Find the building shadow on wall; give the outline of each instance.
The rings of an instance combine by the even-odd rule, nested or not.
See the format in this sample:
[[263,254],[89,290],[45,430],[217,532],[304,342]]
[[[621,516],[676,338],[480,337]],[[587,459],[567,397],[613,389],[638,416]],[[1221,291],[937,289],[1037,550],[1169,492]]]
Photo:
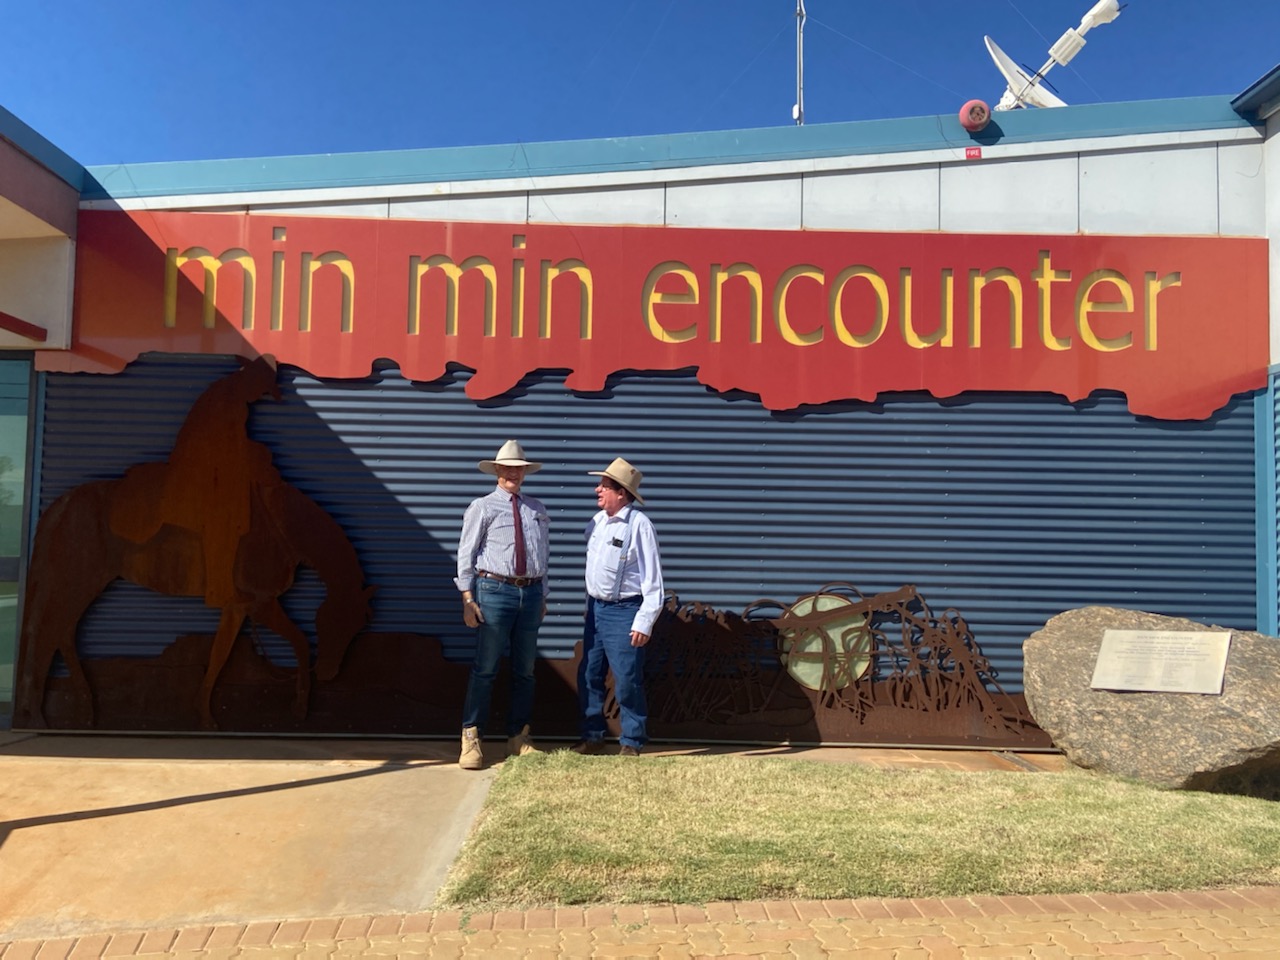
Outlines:
[[[241,412],[242,450],[218,437],[218,423],[191,426],[197,410],[215,387],[239,376],[234,360],[207,358],[179,364],[183,388],[198,390],[184,425],[182,407],[148,396],[116,429],[136,432],[137,443],[113,443],[116,462],[85,464],[88,475],[47,469],[42,510],[28,582],[14,727],[64,729],[342,733],[426,733],[457,729],[467,665],[444,658],[440,637],[418,632],[380,629],[375,607],[365,606],[380,544],[404,544],[414,569],[447,570],[453,560],[297,392],[298,372],[281,371],[278,403],[254,398],[249,423]],[[220,529],[236,521],[215,499],[235,497],[246,472],[227,465],[246,456],[266,460],[253,483],[310,505],[308,517],[291,539],[304,545],[282,561],[274,555],[289,546],[277,535],[283,519],[271,511],[255,512],[242,535]],[[113,379],[94,379],[82,402],[115,409],[121,394],[174,393],[155,379],[173,377],[174,361],[151,356]],[[235,583],[225,582],[220,597],[206,571],[235,557]],[[136,544],[116,530],[120,514],[142,516]],[[249,573],[271,563],[289,568],[263,589]],[[352,512],[379,518],[376,530],[359,529]],[[84,381],[52,384],[50,395],[79,391]],[[346,552],[353,560],[335,575],[333,559]],[[573,703],[546,683],[548,700]],[[186,462],[200,469],[176,481]],[[192,456],[192,443],[217,447]]]

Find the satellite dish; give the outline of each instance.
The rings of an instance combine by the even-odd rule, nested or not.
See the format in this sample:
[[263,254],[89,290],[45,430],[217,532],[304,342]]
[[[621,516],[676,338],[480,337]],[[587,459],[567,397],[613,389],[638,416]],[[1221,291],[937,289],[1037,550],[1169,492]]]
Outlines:
[[990,36],[983,36],[988,50],[997,67],[1007,81],[1007,89],[995,107],[996,110],[1006,110],[1024,106],[1045,107],[1061,107],[1067,105],[1064,101],[1040,85],[1043,78],[1043,71],[1032,77],[1009,57],[995,42]]
[[1085,44],[1084,34],[1094,27],[1111,22],[1120,14],[1122,8],[1118,0],[1099,0],[1084,16],[1077,27],[1067,29],[1049,50],[1049,58],[1035,74],[1030,74],[1015,62],[988,35],[984,38],[988,51],[1007,83],[1007,88],[994,109],[1000,111],[1028,107],[1061,107],[1067,104],[1041,85],[1048,70],[1055,64],[1065,65],[1078,54]]

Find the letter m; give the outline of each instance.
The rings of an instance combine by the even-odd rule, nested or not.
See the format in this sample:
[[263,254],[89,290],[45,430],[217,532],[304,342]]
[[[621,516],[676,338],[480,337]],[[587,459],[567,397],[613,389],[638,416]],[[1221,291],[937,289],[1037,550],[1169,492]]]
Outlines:
[[435,255],[423,260],[416,256],[410,256],[407,332],[412,335],[420,333],[421,311],[421,288],[424,276],[433,269],[438,269],[443,275],[445,286],[445,336],[456,336],[458,321],[458,288],[460,279],[466,271],[476,269],[482,275],[485,285],[484,336],[495,336],[496,271],[490,261],[480,256],[469,257],[458,266],[449,256]]
[[203,269],[203,327],[212,329],[215,325],[218,270],[232,262],[239,265],[244,273],[241,329],[253,330],[256,275],[256,265],[252,256],[243,248],[230,248],[216,258],[204,247],[191,247],[181,253],[175,248],[167,248],[166,255],[164,298],[164,326],[171,328],[176,326],[179,269],[189,262],[199,262]]

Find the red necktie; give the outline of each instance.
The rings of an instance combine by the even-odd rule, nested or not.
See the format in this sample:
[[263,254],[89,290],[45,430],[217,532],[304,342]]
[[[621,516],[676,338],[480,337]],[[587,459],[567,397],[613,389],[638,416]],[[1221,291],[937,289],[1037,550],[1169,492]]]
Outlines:
[[514,572],[516,577],[523,577],[526,573],[526,549],[523,532],[518,495],[511,495],[514,529],[515,551]]

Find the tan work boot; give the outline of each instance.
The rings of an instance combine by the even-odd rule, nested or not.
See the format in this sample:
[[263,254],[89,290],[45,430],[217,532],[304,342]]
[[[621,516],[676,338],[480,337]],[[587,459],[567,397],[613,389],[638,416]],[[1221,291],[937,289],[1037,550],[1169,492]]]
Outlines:
[[531,737],[529,725],[525,725],[518,734],[508,739],[507,756],[522,756],[542,752],[534,744]]
[[485,766],[477,727],[473,726],[464,728],[462,732],[459,766],[466,770],[477,770]]

